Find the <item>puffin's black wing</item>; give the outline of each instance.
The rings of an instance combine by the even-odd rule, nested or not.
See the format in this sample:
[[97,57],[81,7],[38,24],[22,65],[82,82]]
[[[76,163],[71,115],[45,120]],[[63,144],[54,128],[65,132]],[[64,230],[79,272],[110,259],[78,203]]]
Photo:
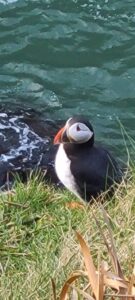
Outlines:
[[102,192],[108,189],[112,186],[114,182],[120,182],[122,177],[122,173],[118,165],[118,164],[108,151],[102,148],[99,148],[93,147],[88,150],[81,151],[81,152],[76,158],[75,156],[71,158],[71,171],[75,179],[78,189],[79,194],[80,194],[83,199],[89,201],[90,201],[91,196],[96,197]]

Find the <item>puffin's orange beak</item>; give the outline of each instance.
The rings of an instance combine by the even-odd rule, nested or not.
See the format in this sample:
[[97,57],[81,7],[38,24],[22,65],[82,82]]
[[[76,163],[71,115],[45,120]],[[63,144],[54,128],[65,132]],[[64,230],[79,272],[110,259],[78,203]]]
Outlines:
[[61,143],[61,138],[63,133],[65,129],[65,127],[64,127],[60,129],[56,135],[53,142],[54,144],[58,144]]

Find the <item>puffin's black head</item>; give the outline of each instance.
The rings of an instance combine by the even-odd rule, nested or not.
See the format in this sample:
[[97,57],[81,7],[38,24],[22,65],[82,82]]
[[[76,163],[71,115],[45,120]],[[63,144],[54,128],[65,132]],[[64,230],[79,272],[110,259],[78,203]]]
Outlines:
[[64,143],[83,144],[88,143],[92,146],[94,143],[94,133],[93,128],[89,121],[87,120],[83,117],[79,116],[75,116],[67,120],[67,121],[64,127],[61,129],[59,131],[56,135],[54,139],[54,144],[59,143]]

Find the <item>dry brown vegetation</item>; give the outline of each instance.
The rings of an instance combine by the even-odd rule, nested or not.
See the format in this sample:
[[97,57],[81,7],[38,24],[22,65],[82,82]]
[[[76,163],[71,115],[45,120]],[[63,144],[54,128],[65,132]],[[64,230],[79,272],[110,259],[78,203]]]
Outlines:
[[[101,228],[100,223],[94,214],[93,216],[99,229],[101,235],[108,251],[108,256],[110,256],[111,262],[110,268],[107,261],[98,261],[98,269],[96,269],[90,250],[82,236],[76,231],[77,238],[80,244],[85,266],[85,270],[79,270],[75,272],[68,278],[64,284],[60,293],[59,299],[62,300],[70,299],[75,300],[79,300],[82,295],[82,299],[95,300],[93,299],[99,300],[121,298],[124,300],[130,299],[131,300],[135,299],[135,264],[132,273],[127,279],[124,275],[117,255],[117,254],[111,230],[109,219],[102,205],[99,205],[99,207],[102,211],[104,220],[108,230],[108,239]],[[80,277],[86,277],[88,280],[88,284],[84,285],[83,289],[78,287],[75,283]],[[52,279],[52,284],[53,294],[54,300],[57,300],[56,293],[56,289],[54,281]],[[110,270],[113,269],[113,272]]]

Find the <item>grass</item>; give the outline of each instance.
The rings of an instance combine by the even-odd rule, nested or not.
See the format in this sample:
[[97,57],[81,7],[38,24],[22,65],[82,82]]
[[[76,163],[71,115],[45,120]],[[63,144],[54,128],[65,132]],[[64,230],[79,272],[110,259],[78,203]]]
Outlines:
[[[106,229],[102,214],[99,207],[95,203],[90,206],[84,203],[84,206],[72,207],[73,202],[80,203],[74,196],[65,190],[61,191],[47,185],[43,182],[40,175],[31,177],[27,184],[20,183],[20,181],[16,182],[13,191],[0,194],[0,288],[0,299],[6,300],[9,299],[19,300],[23,299],[40,299],[48,300],[53,299],[52,293],[51,278],[55,281],[58,296],[65,281],[72,272],[78,269],[84,269],[84,263],[75,231],[80,232],[90,247],[95,264],[98,265],[98,260],[106,259],[107,255],[107,251],[97,225],[93,217],[93,211],[99,221],[102,228],[107,235]],[[135,168],[133,165],[130,178],[127,183],[122,183],[118,188],[113,198],[109,200],[104,200],[104,206],[109,217],[112,231],[119,259],[126,276],[131,274],[135,260]],[[80,284],[83,286],[83,279]]]

